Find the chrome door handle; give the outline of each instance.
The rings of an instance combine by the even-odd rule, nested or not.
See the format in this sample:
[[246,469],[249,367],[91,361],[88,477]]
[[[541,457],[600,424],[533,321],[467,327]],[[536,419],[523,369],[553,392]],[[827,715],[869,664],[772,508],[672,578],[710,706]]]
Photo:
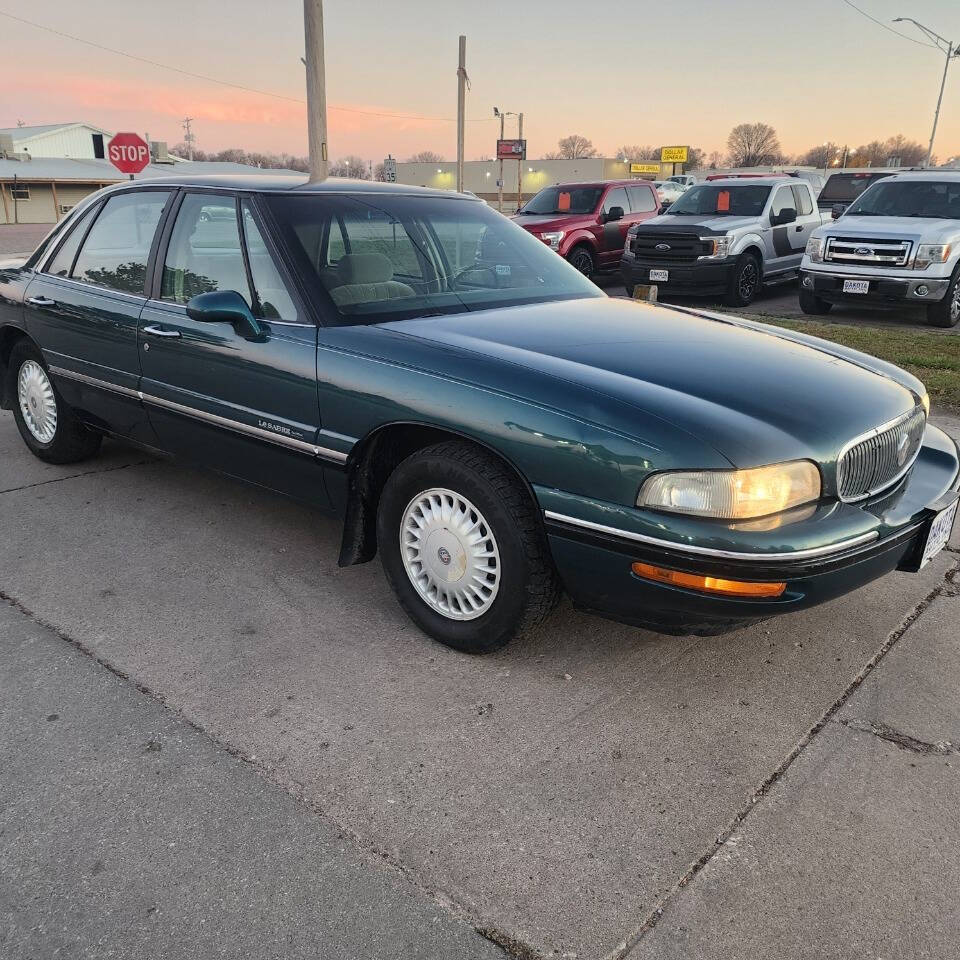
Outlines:
[[152,325],[143,327],[143,332],[148,335],[167,338],[181,338],[181,332],[174,330],[166,330],[154,325]]
[[47,297],[39,296],[27,298],[27,303],[34,306],[43,307],[51,307],[56,305],[56,301]]

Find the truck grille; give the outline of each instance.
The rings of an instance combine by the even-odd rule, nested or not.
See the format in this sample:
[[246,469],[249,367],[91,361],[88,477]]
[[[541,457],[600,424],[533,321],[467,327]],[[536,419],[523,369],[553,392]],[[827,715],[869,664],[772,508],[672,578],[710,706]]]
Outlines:
[[907,264],[911,250],[911,241],[882,238],[862,238],[828,237],[823,257],[824,261],[852,265],[903,267]]
[[637,257],[650,260],[679,261],[692,261],[701,256],[712,252],[712,244],[702,241],[694,234],[645,233],[641,232],[636,234],[633,241],[632,250]]
[[860,500],[882,490],[896,481],[909,470],[919,452],[925,431],[926,415],[923,407],[918,406],[892,423],[884,425],[863,438],[859,438],[841,452],[837,466],[837,488],[840,499],[846,501]]

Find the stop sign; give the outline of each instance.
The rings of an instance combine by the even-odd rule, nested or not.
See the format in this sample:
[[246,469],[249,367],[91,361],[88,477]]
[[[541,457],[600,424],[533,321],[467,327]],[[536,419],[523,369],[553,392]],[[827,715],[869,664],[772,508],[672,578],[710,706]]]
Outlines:
[[115,134],[108,144],[107,151],[107,157],[114,166],[123,173],[132,174],[141,172],[148,164],[150,160],[150,153],[148,144],[137,133],[122,132]]

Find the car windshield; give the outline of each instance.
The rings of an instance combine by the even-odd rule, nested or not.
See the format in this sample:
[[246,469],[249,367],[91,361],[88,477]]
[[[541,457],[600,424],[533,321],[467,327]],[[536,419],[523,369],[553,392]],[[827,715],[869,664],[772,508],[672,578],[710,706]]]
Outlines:
[[482,202],[453,196],[446,198],[371,193],[351,195],[266,195],[265,200],[276,220],[297,269],[309,291],[331,308],[325,313],[342,325],[393,321],[532,303],[606,295],[541,241]]
[[600,186],[555,186],[542,189],[519,211],[520,215],[533,214],[537,215],[552,214],[591,214],[597,209],[603,190]]
[[960,181],[930,180],[893,180],[878,181],[847,208],[847,215],[911,217],[960,220]]
[[885,174],[844,174],[838,173],[830,176],[818,197],[818,201],[848,203],[858,197],[870,186],[878,180],[889,175]]
[[712,183],[691,186],[670,207],[670,215],[733,216],[758,216],[762,213],[771,188],[766,185],[720,185]]

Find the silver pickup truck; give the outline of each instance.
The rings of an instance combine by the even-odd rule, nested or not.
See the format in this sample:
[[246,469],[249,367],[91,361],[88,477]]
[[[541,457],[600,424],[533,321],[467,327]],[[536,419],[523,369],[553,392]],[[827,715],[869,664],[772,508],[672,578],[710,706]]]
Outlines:
[[796,278],[808,239],[822,221],[813,190],[807,180],[784,175],[754,177],[732,177],[694,185],[670,206],[669,212],[632,227],[628,232],[621,260],[621,273],[629,296],[637,285],[657,285],[659,294],[719,295],[728,306],[745,306],[753,300],[762,285]]
[[902,173],[875,181],[836,220],[814,231],[807,244],[801,267],[800,305],[805,314],[826,314],[834,304],[857,303],[924,305],[930,325],[953,328],[960,320],[960,173],[932,171]]

